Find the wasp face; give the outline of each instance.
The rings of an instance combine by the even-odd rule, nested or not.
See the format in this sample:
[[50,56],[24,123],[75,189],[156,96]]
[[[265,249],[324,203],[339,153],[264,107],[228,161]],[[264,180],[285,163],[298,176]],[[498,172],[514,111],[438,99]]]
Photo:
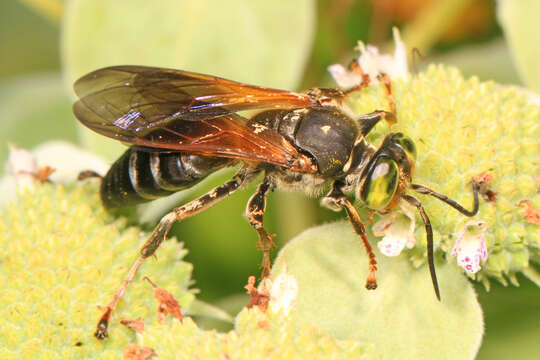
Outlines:
[[416,149],[414,144],[410,138],[400,133],[391,133],[386,137],[378,150],[374,153],[369,162],[361,174],[359,184],[356,189],[356,198],[361,200],[368,208],[381,212],[386,212],[398,205],[402,193],[409,187],[416,157]]

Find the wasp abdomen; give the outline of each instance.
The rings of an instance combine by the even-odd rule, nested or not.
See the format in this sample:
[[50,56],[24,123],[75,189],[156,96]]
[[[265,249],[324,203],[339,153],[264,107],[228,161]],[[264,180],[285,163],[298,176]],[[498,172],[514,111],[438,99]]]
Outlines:
[[103,204],[108,208],[112,208],[135,205],[169,195],[175,192],[191,187],[213,172],[235,161],[231,159],[210,157],[174,152],[151,151],[151,150],[134,146],[130,148],[113,164],[103,180],[100,193]]

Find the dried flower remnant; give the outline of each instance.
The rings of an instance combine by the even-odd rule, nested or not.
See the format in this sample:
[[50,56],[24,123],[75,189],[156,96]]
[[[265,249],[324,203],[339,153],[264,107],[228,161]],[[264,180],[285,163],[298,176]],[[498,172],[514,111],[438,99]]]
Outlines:
[[269,322],[265,320],[262,320],[257,322],[257,326],[261,329],[268,330],[269,328]]
[[486,223],[482,221],[468,221],[461,230],[451,254],[452,256],[457,257],[457,264],[471,274],[476,274],[481,268],[480,261],[485,262],[488,256],[485,238],[485,233],[488,227]]
[[135,331],[136,333],[141,334],[144,330],[144,322],[142,318],[138,318],[134,320],[130,320],[123,318],[120,320],[120,324],[121,324]]
[[252,297],[248,308],[252,308],[252,307],[256,306],[264,312],[266,312],[270,298],[270,293],[266,286],[266,282],[263,282],[261,286],[261,290],[257,289],[255,286],[256,279],[255,276],[249,276],[247,285],[244,288],[246,289],[248,294]]
[[123,360],[144,360],[149,359],[153,357],[158,357],[157,353],[153,349],[149,347],[141,347],[136,344],[132,344],[125,347],[123,353]]
[[154,296],[158,301],[158,306],[157,310],[158,314],[158,321],[159,323],[163,322],[168,313],[170,314],[181,322],[183,322],[183,316],[181,312],[181,307],[177,300],[166,289],[160,288],[155,284],[147,277],[145,275],[144,279],[148,281],[152,286],[154,290]]
[[523,210],[519,214],[525,218],[527,222],[537,225],[540,225],[540,209],[535,209],[531,201],[529,200],[522,200],[518,205],[518,206],[523,208]]
[[38,168],[34,175],[35,175],[36,181],[37,179],[40,183],[51,182],[49,177],[57,170],[49,166],[44,166],[39,168]]
[[398,256],[405,247],[411,249],[415,244],[414,229],[415,231],[415,216],[412,208],[407,203],[401,203],[400,209],[382,217],[382,218],[373,225],[372,231],[375,236],[381,236],[384,238],[376,244],[383,255],[390,256]]
[[485,201],[491,202],[495,202],[498,192],[491,189],[487,186],[493,181],[493,176],[488,173],[483,173],[473,177],[472,181],[479,185],[479,192],[483,197]]
[[44,166],[37,168],[37,165],[35,157],[32,153],[24,149],[19,149],[12,145],[9,145],[10,151],[6,166],[7,172],[14,176],[17,186],[22,188],[32,186],[37,182],[41,183],[50,182],[49,178],[51,174],[55,172],[55,169],[49,166]]

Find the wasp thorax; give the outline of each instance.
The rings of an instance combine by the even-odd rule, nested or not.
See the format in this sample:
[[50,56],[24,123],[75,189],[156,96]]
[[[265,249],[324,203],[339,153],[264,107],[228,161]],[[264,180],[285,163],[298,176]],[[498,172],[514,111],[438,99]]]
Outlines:
[[317,165],[319,174],[328,177],[332,177],[342,173],[344,167],[349,158],[356,139],[358,135],[358,129],[356,123],[348,117],[334,108],[315,107],[308,110],[303,110],[300,120],[296,128],[295,139],[295,145],[311,156],[315,161]]

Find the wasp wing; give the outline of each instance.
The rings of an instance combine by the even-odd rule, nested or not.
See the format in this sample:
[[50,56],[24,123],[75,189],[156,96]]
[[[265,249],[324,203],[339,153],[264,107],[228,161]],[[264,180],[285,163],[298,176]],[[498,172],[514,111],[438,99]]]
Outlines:
[[137,66],[115,66],[95,71],[77,80],[73,87],[80,100],[74,104],[74,114],[84,125],[101,134],[122,141],[144,146],[265,162],[292,168],[297,171],[312,172],[314,167],[308,157],[300,153],[280,135],[271,129],[264,130],[251,128],[246,119],[234,112],[255,109],[289,109],[314,105],[309,95],[248,85],[212,76],[176,70]]
[[104,120],[111,121],[139,114],[139,126],[158,126],[161,122],[179,118],[192,121],[238,111],[256,109],[288,109],[316,105],[310,95],[249,85],[213,76],[178,70],[140,66],[114,66],[97,70],[86,75],[75,82],[74,89],[83,104],[90,108]]

